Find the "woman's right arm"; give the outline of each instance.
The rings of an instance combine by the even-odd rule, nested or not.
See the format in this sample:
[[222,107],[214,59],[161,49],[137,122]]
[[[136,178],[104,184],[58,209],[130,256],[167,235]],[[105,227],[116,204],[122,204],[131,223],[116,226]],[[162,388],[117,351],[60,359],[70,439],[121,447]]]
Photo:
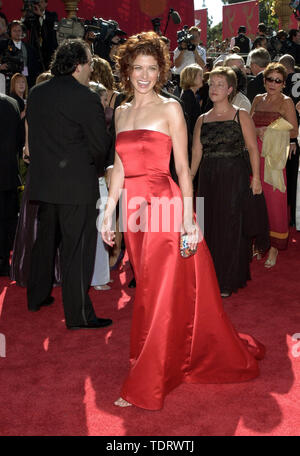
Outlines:
[[[112,218],[117,204],[120,196],[120,192],[123,187],[124,179],[124,171],[123,167],[122,162],[116,151],[113,169],[111,175],[108,198],[105,209],[104,217],[101,229],[102,238],[108,245],[113,246],[114,244],[114,239],[115,235],[112,229]],[[120,113],[117,107],[115,118],[116,131],[118,131],[118,121]]]
[[191,171],[191,176],[193,180],[196,174],[202,157],[203,150],[202,145],[200,140],[201,128],[203,119],[203,115],[199,116],[195,125],[193,136],[192,154]]

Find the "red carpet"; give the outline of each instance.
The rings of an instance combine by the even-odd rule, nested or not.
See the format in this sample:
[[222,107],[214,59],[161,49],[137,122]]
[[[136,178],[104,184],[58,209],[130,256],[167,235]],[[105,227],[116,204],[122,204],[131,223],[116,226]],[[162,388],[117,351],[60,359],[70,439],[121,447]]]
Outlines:
[[265,344],[267,351],[265,359],[260,362],[261,374],[256,380],[241,384],[221,385],[182,385],[167,397],[164,409],[158,412],[151,412],[132,407],[123,410],[112,405],[117,396],[128,365],[129,337],[133,292],[126,286],[132,275],[127,263],[118,271],[113,274],[114,281],[112,290],[98,292],[92,289],[90,293],[98,315],[113,318],[114,324],[109,329],[70,331],[65,329],[60,287],[53,290],[55,304],[36,313],[28,313],[26,305],[26,290],[18,287],[5,278],[0,278],[0,333],[6,337],[6,357],[0,357],[1,377],[0,436],[70,436],[237,436],[269,435],[295,436],[300,434],[299,382],[300,376],[300,343],[298,348],[292,336],[300,331],[300,232],[292,231],[289,248],[286,252],[281,252],[276,267],[269,271],[264,268],[263,261],[254,260],[252,264],[252,279],[247,287],[224,301],[225,309],[238,330],[250,333]]

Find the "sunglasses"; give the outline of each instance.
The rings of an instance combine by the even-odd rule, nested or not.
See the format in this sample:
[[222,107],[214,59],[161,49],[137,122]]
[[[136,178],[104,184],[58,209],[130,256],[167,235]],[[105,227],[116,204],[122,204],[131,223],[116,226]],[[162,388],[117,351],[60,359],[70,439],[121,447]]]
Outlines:
[[280,84],[284,82],[284,81],[279,78],[266,77],[265,80],[270,83],[273,82],[277,83],[275,84]]

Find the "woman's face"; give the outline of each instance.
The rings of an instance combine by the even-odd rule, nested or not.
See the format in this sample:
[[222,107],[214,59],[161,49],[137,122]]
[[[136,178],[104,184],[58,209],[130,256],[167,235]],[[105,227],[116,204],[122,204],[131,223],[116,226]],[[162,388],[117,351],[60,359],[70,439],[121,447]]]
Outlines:
[[199,71],[198,71],[196,76],[194,80],[193,87],[195,87],[197,90],[203,86],[203,80],[202,73]]
[[157,61],[153,56],[141,54],[137,56],[132,65],[132,69],[130,77],[131,84],[132,84],[135,91],[141,94],[145,94],[152,91],[158,79],[159,73],[159,67]]
[[232,92],[232,87],[229,87],[227,81],[226,77],[221,75],[214,75],[210,77],[209,84],[209,96],[212,102],[223,101],[224,99],[228,99],[229,94]]
[[283,75],[278,72],[274,71],[270,73],[265,78],[264,82],[267,93],[271,95],[275,95],[279,93],[280,93],[284,86],[284,82]]
[[16,79],[15,84],[15,90],[17,94],[22,94],[22,96],[25,92],[26,88],[25,80],[22,78],[20,77]]

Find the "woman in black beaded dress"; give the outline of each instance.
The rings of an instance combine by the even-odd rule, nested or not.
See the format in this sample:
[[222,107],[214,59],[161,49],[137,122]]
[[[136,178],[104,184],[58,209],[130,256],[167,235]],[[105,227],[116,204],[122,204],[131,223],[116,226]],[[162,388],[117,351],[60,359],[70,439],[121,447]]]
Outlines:
[[[209,95],[213,105],[212,109],[198,118],[195,126],[193,142],[193,153],[191,169],[192,176],[194,178],[201,160],[197,196],[204,197],[204,236],[213,258],[222,297],[228,297],[233,292],[244,286],[250,278],[251,238],[245,234],[244,225],[245,204],[250,193],[254,195],[262,193],[259,169],[259,155],[257,147],[255,129],[252,119],[244,109],[237,109],[231,102],[236,90],[236,75],[230,67],[219,67],[210,72],[209,83]],[[252,178],[250,183],[249,163],[245,157],[245,144],[248,149],[251,167]],[[266,213],[261,215],[266,218]]]

